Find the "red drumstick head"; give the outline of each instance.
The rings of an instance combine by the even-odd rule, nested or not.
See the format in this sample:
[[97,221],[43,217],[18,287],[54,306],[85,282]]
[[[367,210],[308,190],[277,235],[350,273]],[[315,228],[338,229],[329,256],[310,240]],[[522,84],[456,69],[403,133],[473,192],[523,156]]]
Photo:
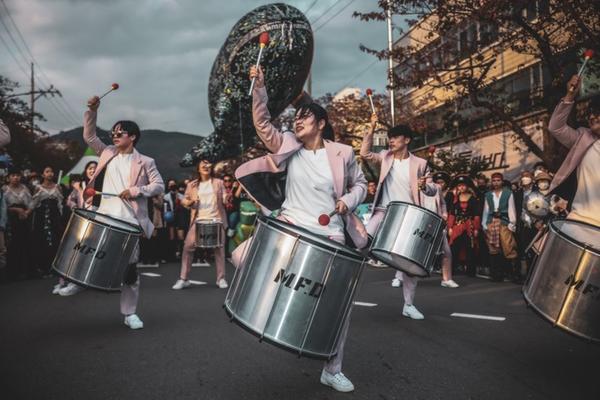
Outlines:
[[594,50],[590,49],[589,49],[584,52],[584,58],[588,59],[592,58],[594,54]]
[[371,89],[369,87],[366,91],[367,96],[372,96],[373,93]]
[[329,215],[325,214],[321,214],[318,218],[318,221],[320,225],[325,226],[329,225],[330,221],[330,219]]
[[89,187],[84,190],[84,197],[87,198],[92,197],[96,195],[96,191],[93,187]]
[[114,83],[111,85],[112,89],[112,90],[116,90],[119,89],[119,85],[118,83]]
[[269,33],[265,31],[266,32],[261,33],[259,37],[259,44],[264,46],[268,45],[269,41]]

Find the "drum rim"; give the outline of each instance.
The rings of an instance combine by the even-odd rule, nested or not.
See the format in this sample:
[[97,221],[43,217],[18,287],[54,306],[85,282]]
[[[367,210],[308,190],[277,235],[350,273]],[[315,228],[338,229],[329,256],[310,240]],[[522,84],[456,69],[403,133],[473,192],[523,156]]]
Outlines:
[[[119,220],[118,218],[102,213],[96,211],[83,208],[74,208],[73,213],[80,217],[84,218],[91,223],[99,225],[105,227],[109,228],[114,229],[119,232],[124,233],[136,235],[140,235],[141,236],[143,232],[141,227],[127,221]],[[89,213],[102,216],[107,218],[111,220],[117,221],[134,229],[134,231],[128,231],[123,228],[108,224],[100,221],[87,219],[84,213]]]
[[207,224],[205,225],[214,224],[218,224],[223,225],[223,223],[220,219],[212,218],[210,219],[196,219],[194,223],[197,224]]
[[[359,261],[366,259],[360,252],[340,243],[333,241],[333,240],[320,237],[316,239],[312,237],[316,235],[306,229],[272,217],[261,215],[257,215],[257,220],[271,226],[275,226],[284,233],[287,234],[298,237],[300,235],[301,239],[306,242],[317,246],[322,249],[335,252],[342,256]],[[300,232],[295,232],[296,229]]]
[[417,208],[439,219],[445,224],[445,222],[441,216],[434,212],[430,210],[419,205],[407,202],[399,201],[390,201],[386,207],[385,208],[386,212],[390,205],[405,205]]
[[600,249],[585,244],[561,231],[556,225],[556,224],[560,222],[564,222],[573,223],[597,229],[600,229],[600,227],[594,225],[583,221],[571,220],[566,218],[562,218],[551,221],[549,224],[552,232],[556,233],[559,237],[586,251],[588,251],[600,256]]
[[[412,260],[405,256],[398,254],[393,253],[387,250],[381,249],[370,249],[369,252],[370,255],[377,260],[387,265],[393,269],[407,274],[412,277],[426,278],[431,276],[431,272],[426,269],[421,265]],[[426,273],[422,275],[412,273],[399,268],[380,259],[376,255],[374,251],[378,252],[382,252],[388,254],[397,256],[412,263],[420,268],[420,270]]]

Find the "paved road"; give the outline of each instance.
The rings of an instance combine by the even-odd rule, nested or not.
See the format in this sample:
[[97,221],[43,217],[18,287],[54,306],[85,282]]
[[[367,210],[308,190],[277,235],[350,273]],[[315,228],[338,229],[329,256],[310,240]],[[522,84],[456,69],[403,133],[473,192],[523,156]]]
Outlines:
[[[364,273],[357,301],[376,303],[375,307],[356,306],[353,312],[343,371],[357,386],[353,394],[340,394],[318,383],[322,362],[295,356],[265,343],[259,343],[256,338],[229,321],[221,307],[226,292],[214,286],[214,269],[194,268],[192,278],[210,283],[177,292],[170,289],[177,276],[178,268],[174,263],[143,271],[162,275],[158,277],[143,276],[139,313],[146,325],[143,330],[133,332],[123,326],[118,307],[119,295],[88,291],[66,298],[49,295],[53,280],[21,281],[0,286],[0,382],[4,399],[261,399],[555,399],[600,399],[599,362],[600,346],[572,336],[554,328],[525,306],[519,287],[510,283],[497,284],[481,279],[458,277],[459,289],[440,288],[438,276],[421,281],[417,293],[416,305],[427,317],[424,321],[409,320],[401,316],[402,291],[389,286],[393,270],[368,268]],[[506,317],[503,322],[449,317],[453,311]]]

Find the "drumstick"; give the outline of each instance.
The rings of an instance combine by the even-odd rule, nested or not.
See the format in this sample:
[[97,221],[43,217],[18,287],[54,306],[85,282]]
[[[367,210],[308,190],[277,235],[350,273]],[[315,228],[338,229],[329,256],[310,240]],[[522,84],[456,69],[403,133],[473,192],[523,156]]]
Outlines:
[[[99,97],[97,101],[98,101],[113,91],[119,89],[119,85],[118,83],[114,83],[111,85],[111,89],[109,90]],[[92,104],[87,104],[90,105],[96,104],[94,103]]]
[[[260,34],[259,39],[259,53],[257,58],[256,67],[258,69],[260,65],[261,57],[262,57],[263,49],[268,45],[269,41],[269,36],[268,32],[264,32]],[[254,77],[251,82],[250,90],[249,91],[249,95],[252,95],[253,88],[256,80],[256,77]]]
[[84,190],[84,197],[88,198],[91,197],[99,195],[106,196],[111,196],[118,197],[119,195],[117,194],[102,192],[97,191],[93,188],[89,187]]
[[372,91],[369,87],[366,91],[366,93],[370,102],[371,107],[373,115],[374,114],[376,113],[374,105],[372,98]]
[[318,218],[318,223],[323,226],[325,226],[329,225],[330,221],[330,218],[337,213],[337,210],[335,210],[327,214],[321,214]]
[[[584,61],[579,70],[577,74],[578,79],[579,77],[580,79],[584,71],[589,60],[593,57],[594,53],[593,49],[589,49],[584,52]],[[574,92],[575,88],[575,85],[572,85],[569,89],[570,92]]]

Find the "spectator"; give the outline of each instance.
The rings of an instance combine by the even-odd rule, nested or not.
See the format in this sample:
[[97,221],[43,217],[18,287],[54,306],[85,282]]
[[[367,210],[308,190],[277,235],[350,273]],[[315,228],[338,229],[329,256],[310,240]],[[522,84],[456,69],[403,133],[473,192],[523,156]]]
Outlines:
[[377,182],[373,181],[368,181],[367,186],[367,195],[364,201],[364,203],[371,204],[375,201],[374,200],[377,188]]
[[159,195],[148,198],[148,208],[149,216],[154,226],[153,232],[150,238],[142,237],[140,241],[140,262],[139,267],[159,267],[158,263],[160,255],[160,251],[162,247],[160,242],[159,231],[165,227],[165,223],[163,215],[163,210],[164,200],[162,195]]
[[[532,226],[526,206],[526,199],[534,191],[533,173],[524,170],[521,174],[519,189],[515,193],[515,209],[516,207],[518,221],[517,226],[517,237],[519,253],[519,256],[522,262],[527,262],[525,250],[531,241],[535,236],[538,230]],[[519,283],[522,279],[522,275],[520,272],[518,279]]]
[[485,195],[484,209],[482,218],[483,224],[483,228],[486,233],[486,239],[490,255],[490,266],[493,280],[498,281],[503,280],[507,272],[514,277],[517,267],[518,252],[517,251],[517,244],[514,235],[517,220],[514,199],[514,197],[510,189],[503,186],[504,179],[502,173],[494,173],[492,176],[492,190]]
[[186,183],[180,182],[178,185],[178,192],[176,204],[175,209],[175,226],[177,237],[177,241],[176,258],[180,259],[182,251],[185,234],[189,228],[190,216],[190,210],[183,206],[181,201],[184,197],[185,192],[186,188]]
[[163,216],[165,224],[165,229],[164,250],[161,256],[164,261],[175,261],[176,257],[177,245],[175,209],[178,201],[179,200],[177,188],[177,182],[173,179],[169,179],[167,182],[167,190],[164,196],[164,206]]
[[227,215],[228,224],[227,237],[229,238],[233,237],[237,225],[239,221],[239,209],[240,203],[241,187],[234,179],[232,175],[227,174],[223,177],[224,193],[224,204]]
[[452,200],[448,209],[448,230],[449,240],[456,265],[464,265],[467,276],[476,276],[476,258],[478,254],[479,246],[479,241],[478,239],[481,228],[481,220],[479,212],[479,206],[475,194],[475,190],[472,180],[467,175],[459,175],[454,180],[452,185],[456,190],[456,194],[452,194]]
[[33,244],[36,251],[33,253],[35,258],[35,265],[42,276],[50,275],[51,263],[55,256],[62,234],[62,210],[63,196],[59,186],[54,180],[55,175],[53,169],[49,166],[43,169],[42,176],[42,180],[32,198],[33,218]]
[[29,261],[29,255],[31,251],[30,234],[30,216],[32,209],[32,198],[29,190],[25,185],[21,183],[22,175],[21,171],[17,169],[11,169],[9,172],[9,184],[5,190],[5,197],[7,206],[8,218],[8,226],[6,231],[7,253],[7,265],[9,278],[19,278],[25,275],[30,278],[35,277],[33,266]]

